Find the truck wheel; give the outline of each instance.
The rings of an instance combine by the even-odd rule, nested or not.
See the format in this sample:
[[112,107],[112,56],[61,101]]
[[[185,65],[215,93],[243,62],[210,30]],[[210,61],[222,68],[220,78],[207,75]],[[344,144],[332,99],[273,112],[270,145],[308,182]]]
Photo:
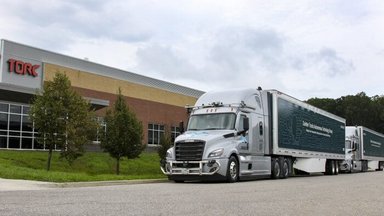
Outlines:
[[331,162],[331,175],[335,175],[336,171],[335,165],[335,161],[333,159]]
[[379,162],[378,169],[375,171],[383,171],[384,163],[384,162],[380,161]]
[[325,174],[328,175],[333,175],[335,171],[335,166],[333,160],[327,160],[326,163],[325,170]]
[[277,179],[280,178],[280,174],[281,172],[279,160],[275,158],[272,158],[271,171],[271,176],[273,179]]
[[281,178],[283,179],[288,178],[289,174],[289,167],[288,160],[284,158],[280,158],[281,164]]
[[238,180],[239,175],[238,164],[237,159],[233,156],[232,155],[229,159],[228,163],[227,174],[227,182],[230,183],[237,182]]
[[335,167],[335,173],[333,174],[338,175],[339,173],[339,162],[338,161],[334,161]]

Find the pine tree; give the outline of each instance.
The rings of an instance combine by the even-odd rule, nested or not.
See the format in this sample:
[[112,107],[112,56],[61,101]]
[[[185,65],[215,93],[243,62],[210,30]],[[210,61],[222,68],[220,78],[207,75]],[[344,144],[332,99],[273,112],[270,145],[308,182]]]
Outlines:
[[135,114],[130,110],[125,101],[120,88],[119,89],[117,99],[114,105],[113,110],[108,110],[105,117],[106,128],[105,133],[102,137],[101,142],[101,146],[104,150],[110,154],[110,156],[116,159],[116,174],[119,175],[120,173],[120,161],[123,157],[127,157],[129,159],[133,159],[138,157],[146,146],[142,144],[143,134],[143,130],[141,122],[138,121]]

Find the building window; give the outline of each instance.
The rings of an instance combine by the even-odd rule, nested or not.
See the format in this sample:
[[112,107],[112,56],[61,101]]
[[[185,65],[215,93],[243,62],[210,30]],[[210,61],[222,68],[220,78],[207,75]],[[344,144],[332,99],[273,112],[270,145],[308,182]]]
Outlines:
[[171,138],[173,143],[174,141],[176,138],[176,137],[180,135],[180,132],[179,127],[176,127],[172,126],[171,129]]
[[101,134],[102,131],[106,132],[106,124],[103,117],[97,117],[97,121],[99,125],[99,127],[97,129],[96,137],[94,141],[93,139],[93,144],[100,144],[101,142],[100,138]]
[[148,124],[148,144],[160,145],[160,138],[163,134],[164,136],[164,125],[156,124]]
[[0,102],[0,148],[11,149],[43,149],[43,146],[36,146],[37,143],[35,139],[37,132],[34,128],[32,123],[29,118],[29,106],[25,105],[16,104],[12,104],[4,102]]

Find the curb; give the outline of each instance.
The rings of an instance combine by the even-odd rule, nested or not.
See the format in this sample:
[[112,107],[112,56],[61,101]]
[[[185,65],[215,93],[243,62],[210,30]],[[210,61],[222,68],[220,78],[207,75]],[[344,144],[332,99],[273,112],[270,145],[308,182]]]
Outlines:
[[107,181],[103,181],[83,182],[74,182],[56,183],[52,183],[51,187],[58,188],[69,188],[84,187],[88,187],[107,186],[126,185],[144,184],[157,183],[165,183],[169,181],[168,179],[144,179],[140,180],[127,180]]

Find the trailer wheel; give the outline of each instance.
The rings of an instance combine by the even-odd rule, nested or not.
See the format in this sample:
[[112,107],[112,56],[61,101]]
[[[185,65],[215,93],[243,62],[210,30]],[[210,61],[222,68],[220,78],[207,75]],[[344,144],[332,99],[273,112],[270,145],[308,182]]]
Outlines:
[[332,160],[328,160],[326,161],[325,170],[325,174],[328,175],[333,175],[335,172],[335,168],[334,161]]
[[289,167],[288,160],[283,157],[281,159],[280,157],[281,165],[281,176],[279,176],[283,179],[288,178],[289,174]]
[[335,173],[333,174],[338,175],[339,173],[339,162],[338,161],[334,161],[335,167]]
[[228,163],[227,174],[227,182],[230,183],[237,182],[239,177],[238,163],[237,159],[233,156],[232,155],[229,159]]
[[275,158],[272,158],[272,163],[271,170],[272,168],[271,172],[271,176],[273,179],[277,179],[280,178],[280,174],[281,172],[279,160]]
[[383,171],[384,163],[383,161],[379,161],[378,169],[375,171]]

